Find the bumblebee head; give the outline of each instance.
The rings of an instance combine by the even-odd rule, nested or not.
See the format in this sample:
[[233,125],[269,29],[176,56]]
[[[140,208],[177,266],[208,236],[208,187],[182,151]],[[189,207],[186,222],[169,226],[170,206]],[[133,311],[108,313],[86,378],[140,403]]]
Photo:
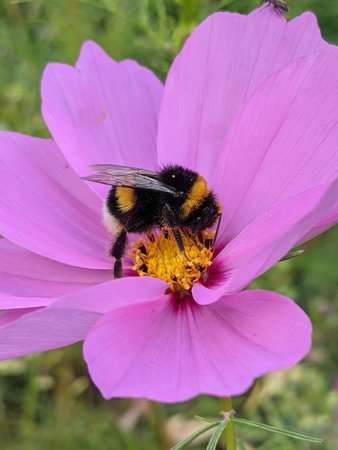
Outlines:
[[200,232],[214,225],[217,219],[221,214],[221,207],[215,196],[213,192],[210,192],[200,205],[195,208],[191,210],[190,214],[186,217],[186,221],[185,225],[195,234]]
[[162,169],[159,174],[159,178],[161,182],[167,185],[174,187],[177,191],[185,194],[189,192],[198,178],[200,176],[195,172],[177,165],[171,165],[173,166],[168,166]]

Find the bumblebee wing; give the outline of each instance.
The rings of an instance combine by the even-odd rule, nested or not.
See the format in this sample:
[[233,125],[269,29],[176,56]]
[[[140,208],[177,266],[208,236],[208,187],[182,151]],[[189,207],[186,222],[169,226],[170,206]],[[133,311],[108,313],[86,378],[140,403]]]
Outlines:
[[174,195],[178,195],[181,193],[173,187],[166,185],[159,180],[158,172],[150,171],[144,169],[115,165],[101,164],[103,165],[96,165],[90,166],[90,169],[96,171],[96,173],[82,178],[83,180],[101,183],[103,184],[137,188],[169,193]]

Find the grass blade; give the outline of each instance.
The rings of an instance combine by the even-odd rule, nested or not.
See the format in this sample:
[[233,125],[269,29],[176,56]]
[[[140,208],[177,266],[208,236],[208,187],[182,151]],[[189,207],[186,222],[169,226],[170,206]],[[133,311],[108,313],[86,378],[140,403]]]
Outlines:
[[205,426],[193,433],[185,439],[180,442],[170,449],[171,450],[179,450],[184,448],[194,441],[196,438],[213,428],[217,426],[222,422],[220,421],[216,421]]
[[223,433],[229,422],[229,419],[226,419],[221,422],[213,433],[208,443],[206,450],[216,450],[217,445]]
[[230,420],[235,423],[239,425],[244,425],[263,430],[271,432],[277,434],[286,436],[295,439],[316,443],[323,443],[324,441],[323,439],[309,436],[298,433],[288,430],[277,428],[269,425],[256,422],[241,418],[231,418]]

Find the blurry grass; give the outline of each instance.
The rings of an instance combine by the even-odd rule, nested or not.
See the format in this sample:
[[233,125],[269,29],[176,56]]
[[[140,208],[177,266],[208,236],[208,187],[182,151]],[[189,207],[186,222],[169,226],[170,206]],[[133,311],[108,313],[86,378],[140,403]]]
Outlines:
[[[257,5],[255,0],[67,0],[50,1],[35,0],[11,1],[1,0],[0,5],[0,127],[35,135],[48,136],[40,114],[39,83],[44,66],[51,60],[74,64],[82,41],[92,38],[116,59],[131,58],[152,69],[163,80],[170,64],[189,32],[210,13],[220,9],[248,12]],[[81,355],[80,345],[70,348],[0,363],[0,448],[7,450],[98,450],[160,449],[161,445],[153,414],[149,407],[131,429],[123,431],[118,421],[135,403],[129,400],[104,401],[89,382]],[[296,299],[309,314],[314,324],[314,344],[310,356],[297,367],[283,373],[271,374],[258,381],[247,397],[236,399],[235,406],[240,415],[304,433],[324,437],[326,441],[320,448],[327,450],[338,449],[337,410],[337,395],[333,388],[338,372],[338,279],[337,274],[338,228],[307,245],[308,252],[297,259],[281,263],[254,283],[255,287],[277,290]],[[309,9],[316,13],[325,38],[338,44],[338,2],[334,0],[290,0],[290,17]],[[309,450],[319,447],[241,428],[239,435],[243,442],[251,443],[245,449],[275,450]],[[210,416],[216,415],[219,408],[217,399],[202,397],[184,404],[164,406],[169,417],[177,417],[184,429],[184,417],[191,418],[195,414]],[[197,444],[196,450],[204,448],[203,444]]]

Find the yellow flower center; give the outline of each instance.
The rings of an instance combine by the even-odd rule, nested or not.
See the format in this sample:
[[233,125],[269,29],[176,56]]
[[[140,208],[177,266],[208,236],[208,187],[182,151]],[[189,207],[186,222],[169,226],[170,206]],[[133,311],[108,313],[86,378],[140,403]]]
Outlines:
[[203,231],[199,236],[187,236],[181,233],[182,239],[184,246],[184,252],[180,251],[172,232],[168,231],[158,235],[145,238],[140,237],[137,242],[132,243],[131,257],[135,263],[133,269],[137,271],[140,276],[148,276],[161,279],[170,284],[170,289],[172,292],[181,291],[189,291],[192,287],[202,276],[205,277],[205,272],[212,263],[213,253],[212,243],[214,232]]

